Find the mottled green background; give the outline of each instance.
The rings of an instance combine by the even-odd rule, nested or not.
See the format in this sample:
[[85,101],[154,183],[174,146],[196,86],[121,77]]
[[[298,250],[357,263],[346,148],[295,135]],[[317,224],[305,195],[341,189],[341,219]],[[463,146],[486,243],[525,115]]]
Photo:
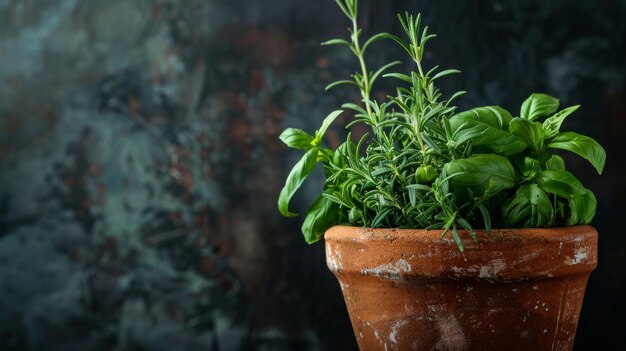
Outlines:
[[[0,350],[352,350],[356,348],[338,284],[325,267],[323,245],[307,246],[299,236],[300,221],[281,219],[273,205],[289,166],[298,158],[276,140],[286,125],[314,130],[325,115],[346,100],[359,100],[353,91],[341,89],[325,95],[322,88],[333,79],[347,76],[357,69],[346,50],[319,47],[320,41],[342,34],[347,25],[331,0],[89,0],[0,0]],[[537,90],[561,97],[563,105],[583,104],[564,125],[598,139],[607,149],[607,167],[602,178],[578,158],[567,158],[568,165],[600,199],[595,225],[600,233],[600,263],[590,281],[577,336],[577,350],[620,349],[626,342],[626,237],[623,232],[626,149],[626,0],[488,1],[363,1],[361,17],[367,32],[397,30],[395,12],[421,10],[438,38],[426,60],[465,72],[444,81],[443,91],[469,90],[459,102],[462,107],[497,103],[515,112],[526,95]],[[377,65],[401,54],[393,45],[380,44],[369,60]],[[321,185],[321,174],[316,175],[317,182],[298,195],[296,207],[303,209]],[[335,146],[345,133],[338,125],[328,136]]]

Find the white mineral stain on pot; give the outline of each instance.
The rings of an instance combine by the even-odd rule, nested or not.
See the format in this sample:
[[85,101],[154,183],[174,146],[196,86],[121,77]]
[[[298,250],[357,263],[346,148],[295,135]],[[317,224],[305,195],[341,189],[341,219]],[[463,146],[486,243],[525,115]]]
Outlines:
[[527,254],[522,257],[517,259],[517,264],[528,261],[538,257],[539,256],[543,253],[543,248],[539,248],[539,249],[533,251]]
[[397,343],[397,335],[400,328],[405,325],[409,322],[403,319],[399,319],[401,320],[398,320],[392,325],[390,335],[389,333],[389,338],[394,344]]
[[468,349],[467,340],[465,334],[461,325],[453,314],[449,312],[444,306],[429,305],[428,308],[430,313],[429,314],[434,316],[440,333],[440,338],[433,348],[437,350],[463,350]]
[[341,259],[341,253],[337,252],[333,250],[332,246],[327,246],[327,263],[331,271],[343,271],[343,267]]
[[412,306],[409,305],[408,302],[405,302],[404,304],[404,308],[405,312],[412,312],[413,309]]
[[569,265],[573,265],[581,263],[583,261],[588,259],[588,252],[586,247],[581,247],[576,249],[573,259],[569,262],[566,259],[565,264]]
[[446,320],[439,320],[438,324],[441,335],[440,339],[435,346],[434,349],[447,350],[464,350],[468,348],[467,341],[464,333],[458,321],[452,316]]
[[505,264],[504,260],[498,259],[489,262],[489,264],[480,268],[479,277],[480,278],[485,278],[492,279],[497,277],[497,273],[499,273],[504,267],[505,269]]
[[454,266],[450,268],[450,271],[454,272],[457,278],[465,274],[473,274],[478,273],[479,278],[486,279],[493,279],[497,278],[497,274],[506,267],[505,261],[501,259],[494,259],[484,266],[474,265],[466,268]]
[[401,275],[401,273],[406,273],[410,272],[412,268],[410,264],[406,260],[401,258],[394,263],[383,264],[373,268],[360,270],[363,275],[386,276],[390,276],[397,277]]

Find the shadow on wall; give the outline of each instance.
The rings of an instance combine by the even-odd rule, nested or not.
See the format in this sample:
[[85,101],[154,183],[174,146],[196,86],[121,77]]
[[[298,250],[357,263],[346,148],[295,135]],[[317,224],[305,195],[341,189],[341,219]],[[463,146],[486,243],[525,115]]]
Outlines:
[[[319,47],[319,42],[341,34],[346,26],[331,0],[310,2],[237,0],[124,2],[120,0],[24,2],[0,0],[0,301],[0,349],[7,350],[39,349],[80,350],[348,350],[356,348],[338,285],[325,266],[322,245],[308,247],[299,236],[299,221],[281,219],[274,206],[287,169],[296,159],[276,139],[285,124],[313,131],[326,114],[345,100],[359,100],[349,89],[324,95],[322,87],[336,78],[343,78],[355,70],[348,52]],[[447,80],[443,90],[469,90],[462,107],[483,104],[517,106],[530,91],[541,90],[563,98],[563,104],[582,104],[581,112],[566,122],[605,145],[609,156],[606,173],[599,179],[572,158],[569,165],[599,197],[597,224],[601,237],[600,266],[591,279],[578,333],[578,349],[609,348],[622,344],[626,307],[619,297],[626,293],[626,240],[615,234],[620,211],[610,200],[624,196],[622,141],[626,98],[623,15],[626,11],[625,1],[588,2],[559,0],[546,3],[535,1],[486,2],[428,1],[411,6],[401,1],[363,1],[363,20],[370,31],[397,29],[393,12],[421,9],[439,37],[432,54],[442,66],[460,68],[464,75]],[[381,62],[398,53],[391,45],[372,57],[372,62]],[[314,197],[312,188],[298,196],[301,210]],[[338,143],[346,133],[337,127],[329,135],[330,143]]]

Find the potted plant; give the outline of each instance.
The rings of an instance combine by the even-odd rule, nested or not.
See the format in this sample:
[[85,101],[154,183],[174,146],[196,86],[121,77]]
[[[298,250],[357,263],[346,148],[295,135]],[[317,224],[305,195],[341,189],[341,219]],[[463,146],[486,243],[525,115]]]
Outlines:
[[[577,109],[578,105],[559,110],[559,99],[543,94],[532,94],[522,105],[517,117],[499,106],[487,106],[459,112],[453,101],[464,93],[459,92],[446,99],[435,85],[439,79],[459,71],[425,67],[422,60],[427,42],[436,36],[421,28],[421,16],[398,16],[407,39],[383,32],[365,40],[357,22],[357,0],[335,0],[351,23],[349,40],[333,39],[323,44],[346,46],[355,56],[360,70],[349,79],[330,84],[327,89],[343,84],[355,86],[361,92],[362,104],[346,103],[342,107],[355,113],[347,128],[364,123],[372,131],[354,142],[351,135],[335,150],[325,147],[322,140],[327,129],[343,111],[332,112],[313,135],[290,127],[279,136],[286,145],[306,152],[293,168],[279,196],[278,208],[285,217],[297,216],[288,209],[290,199],[318,163],[323,166],[326,180],[322,193],[308,211],[301,229],[307,242],[312,244],[325,235],[327,264],[340,282],[359,347],[363,350],[458,349],[500,349],[571,350],[587,279],[597,263],[597,233],[589,224],[595,214],[596,198],[565,167],[564,160],[552,152],[565,149],[587,159],[600,174],[605,164],[605,151],[596,141],[580,134],[560,131],[562,121]],[[364,56],[375,42],[388,38],[401,46],[413,61],[415,70],[409,73],[386,73],[400,62],[393,62],[371,72]],[[394,95],[380,102],[371,96],[372,86],[382,78],[396,79],[399,85]]]

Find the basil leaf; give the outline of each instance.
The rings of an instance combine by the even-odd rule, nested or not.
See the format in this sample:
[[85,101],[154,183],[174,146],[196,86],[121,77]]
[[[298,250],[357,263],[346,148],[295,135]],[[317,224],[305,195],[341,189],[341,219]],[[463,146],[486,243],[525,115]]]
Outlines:
[[567,225],[588,224],[592,221],[596,211],[597,201],[593,193],[589,189],[585,189],[585,193],[583,195],[575,196],[569,200],[569,205],[571,213],[570,217],[568,218]]
[[546,94],[536,93],[529,96],[523,103],[521,107],[520,113],[520,117],[524,119],[530,120],[534,120],[540,117],[545,117],[555,113],[559,106],[559,99],[553,97]]
[[524,161],[524,167],[522,175],[523,175],[524,179],[528,181],[534,179],[537,174],[541,171],[541,167],[540,162],[534,159],[525,156]]
[[319,143],[323,137],[329,127],[334,121],[337,117],[343,113],[343,110],[336,110],[331,113],[324,119],[322,124],[320,128],[315,134],[315,140]]
[[546,170],[539,173],[536,179],[540,187],[547,192],[563,197],[569,198],[576,195],[583,195],[585,192],[585,188],[575,176],[566,170]]
[[343,168],[348,164],[348,156],[355,153],[356,145],[352,141],[348,140],[343,143],[334,151],[332,164],[339,168]]
[[543,123],[543,129],[546,139],[556,136],[559,132],[561,125],[565,118],[578,109],[581,105],[575,105],[577,106],[572,106],[565,109],[561,111],[546,119]]
[[592,138],[573,132],[565,132],[557,135],[548,145],[548,147],[561,149],[570,151],[575,153],[589,161],[594,167],[597,170],[598,174],[602,174],[606,159],[606,154],[604,149]]
[[525,141],[524,142],[534,151],[537,152],[543,147],[543,143],[544,137],[542,126],[540,123],[530,121],[530,120],[519,118],[515,118],[511,120],[509,127],[509,131],[514,135]]
[[287,178],[285,184],[280,193],[278,201],[278,208],[281,214],[286,217],[294,217],[298,215],[289,211],[288,208],[289,203],[292,197],[315,167],[317,163],[317,158],[319,149],[315,148],[306,152],[304,156],[300,159],[292,169]]
[[301,228],[305,240],[308,244],[312,244],[318,241],[323,235],[326,230],[339,222],[339,206],[324,196],[320,196],[308,211]]
[[283,131],[279,137],[279,139],[289,147],[292,148],[299,149],[307,151],[313,148],[314,146],[312,143],[314,139],[312,136],[300,129],[294,128],[288,128],[284,131]]
[[558,169],[564,170],[565,168],[564,159],[557,155],[552,155],[546,162],[546,168],[550,170],[560,170]]
[[545,192],[536,184],[523,184],[516,192],[515,196],[509,203],[504,206],[503,211],[504,220],[507,227],[547,227],[552,224],[554,217],[554,211],[549,198]]
[[525,157],[524,160],[524,170],[527,171],[531,171],[538,172],[541,170],[541,166],[539,162],[535,159],[529,157]]
[[495,194],[503,190],[512,188],[515,184],[514,180],[515,172],[513,167],[509,160],[504,157],[493,154],[476,154],[464,159],[459,159],[451,161],[444,166],[444,173],[448,179],[453,192],[458,195],[471,197],[471,193],[480,196],[487,191],[491,194]]
[[497,106],[488,106],[476,108],[454,115],[449,120],[454,140],[464,140],[466,135],[470,133],[473,145],[482,145],[489,148],[497,153],[506,154],[512,154],[517,153],[526,148],[524,141],[508,132],[509,123],[513,119],[509,112]]

